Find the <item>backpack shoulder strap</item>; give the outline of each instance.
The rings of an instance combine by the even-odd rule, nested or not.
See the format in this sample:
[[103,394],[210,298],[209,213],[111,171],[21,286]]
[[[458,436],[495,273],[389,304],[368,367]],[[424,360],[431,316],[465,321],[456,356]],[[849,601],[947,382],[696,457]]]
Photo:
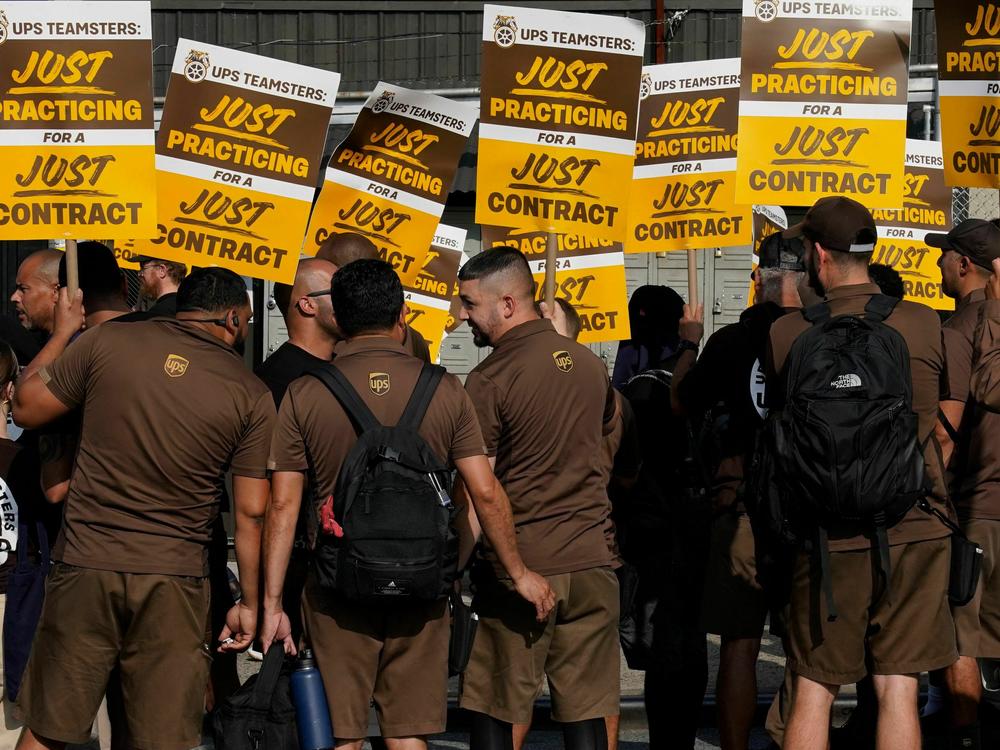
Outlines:
[[397,425],[415,430],[419,428],[439,384],[445,372],[445,368],[435,365],[424,363],[413,392]]
[[382,425],[373,414],[344,375],[335,365],[327,364],[310,370],[308,374],[320,380],[334,396],[347,414],[359,435],[364,432]]
[[876,294],[871,297],[865,307],[865,319],[871,321],[881,322],[890,316],[899,300],[883,294]]
[[813,325],[822,324],[829,320],[831,316],[831,312],[828,303],[824,302],[819,303],[802,309],[802,314],[806,321]]

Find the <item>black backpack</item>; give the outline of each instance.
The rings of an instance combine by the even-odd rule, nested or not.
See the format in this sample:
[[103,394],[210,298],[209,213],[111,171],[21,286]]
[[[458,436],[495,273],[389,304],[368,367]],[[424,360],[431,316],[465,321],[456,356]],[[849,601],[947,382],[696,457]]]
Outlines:
[[417,432],[445,369],[425,363],[412,395],[397,425],[382,426],[342,373],[332,364],[309,372],[331,391],[351,420],[359,438],[341,466],[332,498],[320,508],[320,532],[313,561],[320,585],[333,589],[346,598],[357,601],[437,600],[447,595],[457,575],[458,539],[453,527],[454,507],[445,489],[450,481],[449,469]]
[[778,480],[777,501],[769,510],[773,533],[785,541],[813,542],[820,561],[829,619],[836,618],[829,573],[828,532],[842,534],[871,533],[885,584],[890,576],[887,529],[899,523],[926,493],[924,456],[918,435],[918,419],[912,407],[912,386],[908,348],[901,334],[884,323],[898,301],[885,295],[873,295],[862,314],[832,316],[826,302],[809,308],[801,313],[813,326],[794,341],[788,356],[784,407],[777,417],[769,420],[762,434]]

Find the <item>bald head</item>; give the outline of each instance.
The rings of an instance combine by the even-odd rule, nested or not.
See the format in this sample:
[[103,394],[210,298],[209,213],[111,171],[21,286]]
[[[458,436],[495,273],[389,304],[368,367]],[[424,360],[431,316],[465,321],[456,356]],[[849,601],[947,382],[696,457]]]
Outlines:
[[10,299],[15,305],[20,322],[26,329],[52,331],[54,311],[58,292],[59,268],[63,253],[55,250],[46,248],[33,253],[23,260],[18,269],[15,289]]
[[330,289],[332,276],[339,269],[336,265],[327,260],[317,257],[300,260],[292,285],[278,283],[274,285],[273,294],[276,305],[287,323],[290,308],[293,300],[298,300],[303,296],[311,293]]
[[535,292],[535,283],[526,257],[516,248],[505,246],[494,246],[469,260],[459,271],[459,281],[479,280],[479,287],[500,296],[512,296],[523,304],[532,304]]
[[340,268],[356,260],[363,259],[375,259],[379,257],[378,249],[372,241],[366,237],[357,233],[349,232],[330,235],[320,246],[317,252],[316,257],[330,262]]

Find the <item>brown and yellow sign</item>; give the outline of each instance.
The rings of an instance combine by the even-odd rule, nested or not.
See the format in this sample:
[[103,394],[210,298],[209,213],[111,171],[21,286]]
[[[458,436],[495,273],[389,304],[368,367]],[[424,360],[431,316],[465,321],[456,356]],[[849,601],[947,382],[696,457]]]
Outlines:
[[750,207],[734,204],[740,62],[739,58],[701,62],[648,66],[643,69],[639,124],[629,210],[629,237],[624,247],[628,253],[721,247],[749,244],[751,236]]
[[636,132],[639,85],[644,44],[644,26],[637,20],[530,8],[485,5],[484,15],[476,221],[483,225],[521,227],[534,230],[591,234],[619,241],[626,239],[628,199]]
[[0,239],[86,238],[97,235],[114,239],[153,234],[155,228],[154,153],[150,2],[0,2],[0,164]]
[[156,156],[159,217],[155,235],[149,242],[149,255],[199,266],[219,265],[251,277],[290,283],[294,276],[318,177],[330,117],[339,81],[339,74],[183,39],[178,43],[157,142]]
[[903,280],[906,299],[921,303],[940,310],[954,310],[954,301],[943,293],[941,285],[941,271],[937,264],[941,252],[925,244],[924,237],[929,232],[947,232],[952,223],[952,191],[945,183],[941,142],[907,140],[904,207],[897,210],[873,210],[873,216],[877,225],[879,239],[873,257],[873,262],[891,266],[899,272]]
[[942,139],[944,150],[944,176],[947,185],[988,188],[1000,188],[1000,3],[981,0],[959,0],[947,3],[935,2],[938,58],[938,68]]
[[476,116],[473,107],[429,94],[380,82],[369,97],[348,137],[335,149],[327,167],[324,184],[311,218],[304,250],[312,255],[329,235],[341,232],[355,232],[368,237],[376,244],[382,257],[393,265],[405,286],[416,282],[426,249],[430,246]]
[[[752,212],[753,232],[753,241],[752,245],[753,251],[751,273],[756,271],[759,261],[759,248],[764,239],[774,233],[786,229],[788,225],[787,217],[783,208],[779,206],[755,205]],[[748,306],[755,304],[755,286],[752,282],[749,287],[748,300]]]
[[913,0],[885,0],[877,4],[862,5],[822,2],[786,2],[782,0],[744,0],[742,62],[736,200],[741,203],[808,206],[823,196],[847,195],[872,208],[902,205],[909,45]]
[[432,361],[438,361],[440,347],[452,317],[451,310],[457,283],[458,270],[465,256],[463,251],[467,230],[442,224],[437,227],[431,246],[424,257],[413,284],[404,284],[404,298],[409,310],[408,324],[419,332],[427,341]]
[[[580,342],[584,344],[627,339],[630,335],[623,250],[620,243],[597,240],[579,235],[564,234],[556,235],[557,253],[555,277],[556,295],[570,302],[581,318]],[[544,290],[546,248],[548,233],[483,226],[482,231],[483,249],[499,246],[517,247],[527,258],[537,285],[538,299],[542,298]]]

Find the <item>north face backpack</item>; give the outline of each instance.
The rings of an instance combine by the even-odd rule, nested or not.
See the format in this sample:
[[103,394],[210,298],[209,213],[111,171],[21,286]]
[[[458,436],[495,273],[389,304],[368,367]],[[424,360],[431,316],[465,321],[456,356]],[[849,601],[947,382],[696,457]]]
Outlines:
[[874,295],[866,305],[864,314],[832,316],[826,302],[806,309],[802,314],[813,326],[796,339],[788,356],[785,407],[777,420],[768,426],[774,429],[775,457],[783,498],[797,506],[780,515],[784,525],[789,515],[807,519],[805,535],[813,532],[814,551],[818,553],[829,619],[836,618],[829,572],[828,531],[871,534],[885,584],[890,576],[887,529],[899,523],[925,493],[925,463],[918,435],[918,419],[912,407],[912,386],[908,348],[901,334],[884,323],[898,301],[885,295]]
[[444,372],[442,367],[424,364],[412,395],[397,425],[381,425],[336,365],[327,365],[308,373],[323,382],[347,413],[358,436],[339,472],[333,496],[320,506],[320,532],[314,558],[319,585],[333,589],[346,598],[354,601],[436,600],[446,596],[457,575],[458,540],[452,524],[456,511],[445,489],[451,478],[446,463],[437,456],[417,432]]

